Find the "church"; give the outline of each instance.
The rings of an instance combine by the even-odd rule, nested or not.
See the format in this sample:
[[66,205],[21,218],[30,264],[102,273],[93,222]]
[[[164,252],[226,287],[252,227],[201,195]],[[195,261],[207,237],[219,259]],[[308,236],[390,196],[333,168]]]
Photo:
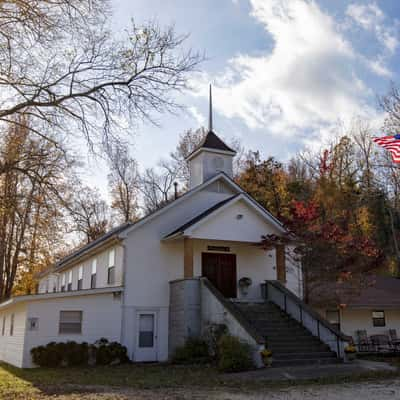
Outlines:
[[232,162],[236,153],[213,131],[211,112],[209,128],[203,141],[188,157],[190,172],[190,187],[188,191],[160,209],[136,222],[121,225],[61,260],[41,277],[37,294],[11,298],[0,305],[0,360],[19,367],[34,367],[30,353],[32,348],[52,342],[74,341],[92,343],[101,338],[119,342],[128,348],[128,357],[135,362],[164,362],[170,358],[177,346],[181,346],[190,337],[200,337],[210,324],[225,324],[231,334],[252,345],[254,362],[258,366],[262,365],[260,351],[267,347],[274,352],[274,363],[285,366],[289,363],[334,362],[343,357],[346,338],[302,302],[302,275],[300,266],[285,257],[286,252],[291,250],[281,245],[267,251],[259,245],[263,236],[273,234],[278,236],[286,233],[285,226],[233,181]]

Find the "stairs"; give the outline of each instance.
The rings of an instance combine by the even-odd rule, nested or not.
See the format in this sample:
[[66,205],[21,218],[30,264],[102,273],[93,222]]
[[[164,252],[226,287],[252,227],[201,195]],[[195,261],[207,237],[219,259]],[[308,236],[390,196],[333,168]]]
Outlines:
[[340,362],[335,352],[331,351],[329,347],[312,334],[299,323],[271,302],[259,303],[249,303],[235,302],[236,306],[246,320],[252,325],[259,335],[265,337],[267,341],[267,348],[273,352],[273,366],[277,367],[282,366],[287,366],[317,364],[330,364]]

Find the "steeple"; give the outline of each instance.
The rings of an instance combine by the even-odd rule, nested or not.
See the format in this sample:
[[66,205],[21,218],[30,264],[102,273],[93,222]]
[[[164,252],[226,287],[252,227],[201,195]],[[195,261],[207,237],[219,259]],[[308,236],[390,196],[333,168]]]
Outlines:
[[209,110],[208,131],[201,142],[192,153],[188,155],[186,159],[189,163],[190,177],[190,188],[197,186],[218,173],[223,172],[231,177],[233,176],[232,165],[232,160],[236,153],[237,152],[227,145],[214,133],[213,128],[212,90],[212,87],[210,83],[209,90]]
[[213,117],[212,100],[212,86],[210,83],[209,88],[209,121],[208,130],[210,133],[213,129]]

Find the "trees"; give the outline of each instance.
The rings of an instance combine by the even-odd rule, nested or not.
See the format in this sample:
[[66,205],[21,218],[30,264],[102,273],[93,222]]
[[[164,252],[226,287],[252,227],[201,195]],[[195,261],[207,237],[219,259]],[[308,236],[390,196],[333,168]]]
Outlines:
[[142,174],[139,187],[143,198],[145,214],[148,214],[164,206],[173,199],[174,194],[171,193],[173,187],[179,175],[180,170],[175,168],[174,166],[167,162],[161,162],[158,169],[153,168],[149,168]]
[[[120,39],[113,36],[107,24],[110,16],[110,6],[107,0],[31,0],[5,0],[0,2],[0,113],[0,121],[4,124],[20,124],[24,121],[17,117],[23,114],[29,115],[30,124],[25,127],[38,135],[56,143],[72,136],[84,137],[91,147],[118,139],[118,119],[133,120],[140,118],[151,119],[152,112],[168,111],[178,106],[169,94],[185,87],[188,73],[192,71],[200,61],[200,57],[190,51],[182,52],[182,45],[186,36],[177,36],[171,27],[163,31],[154,23],[141,26],[132,25],[125,38]],[[56,131],[57,136],[48,134]]]
[[[305,293],[306,299],[318,297],[321,302],[331,300],[334,294],[334,290],[321,291],[320,289],[335,282],[346,281],[356,287],[362,286],[368,273],[379,268],[384,260],[382,247],[378,246],[379,240],[378,220],[375,213],[376,208],[373,202],[374,178],[369,169],[369,164],[362,161],[355,137],[343,136],[332,143],[329,150],[325,150],[320,158],[318,173],[314,175],[312,182],[313,192],[311,198],[305,202],[294,202],[291,223],[305,243],[302,248],[305,279],[307,284]],[[368,182],[365,186],[365,177],[368,177]],[[299,207],[303,210],[300,214]],[[314,295],[318,290],[318,296]]]
[[288,225],[296,235],[300,244],[296,247],[296,253],[301,257],[304,282],[304,298],[307,303],[312,299],[313,303],[336,305],[335,288],[334,283],[350,282],[355,288],[360,288],[364,284],[369,273],[377,269],[382,258],[382,253],[376,245],[373,236],[352,227],[353,220],[346,224],[339,219],[326,218],[318,205],[314,202],[307,203],[294,201],[291,216],[291,220]]
[[[144,171],[139,181],[139,189],[144,202],[144,209],[145,213],[149,213],[157,209],[162,207],[174,198],[176,189],[178,195],[188,190],[190,176],[189,165],[187,158],[200,144],[208,132],[204,127],[196,130],[187,130],[180,135],[179,141],[175,151],[171,152],[169,159],[162,159],[156,168],[149,168]],[[239,139],[233,139],[229,145],[238,152],[237,156],[233,166],[235,176],[243,168],[245,151]]]
[[289,202],[287,185],[288,185],[287,175],[282,164],[271,157],[266,160],[261,160],[259,152],[249,152],[243,172],[237,178],[237,182],[261,204],[279,218],[287,215]]
[[[71,228],[64,218],[73,215],[73,229],[90,241],[102,234],[109,224],[109,211],[105,202],[98,198],[98,193],[86,188],[68,194],[72,163],[67,154],[70,144],[86,142],[92,151],[98,150],[98,145],[109,150],[121,142],[120,120],[124,126],[139,119],[152,120],[153,112],[170,111],[178,107],[171,94],[184,88],[189,74],[201,62],[201,57],[191,51],[183,51],[185,36],[176,35],[172,28],[161,30],[155,22],[140,26],[133,24],[125,35],[114,36],[108,24],[111,14],[111,4],[106,0],[1,0],[0,6],[0,223],[0,299],[8,298],[17,279],[20,291],[31,291],[34,283],[32,278],[36,269],[41,269],[51,261],[62,242],[63,232]],[[114,200],[114,210],[119,210],[122,220],[134,219],[136,210],[131,188],[135,173],[131,171],[132,164],[127,154],[122,153],[110,160],[114,168],[110,179]],[[19,279],[22,273],[26,278],[23,282]]]
[[129,154],[126,146],[117,145],[113,148],[111,148],[108,154],[110,170],[108,177],[111,199],[111,208],[115,211],[117,219],[121,222],[135,221],[138,217],[138,210],[139,206],[138,202],[139,182],[139,175],[137,162]]
[[170,153],[171,163],[171,169],[177,170],[177,176],[183,184],[187,187],[189,183],[189,166],[186,159],[199,145],[204,138],[207,133],[204,127],[196,130],[188,130],[184,132],[180,135],[178,144],[174,152]]
[[110,211],[108,205],[105,200],[102,199],[97,189],[93,189],[87,186],[83,186],[79,183],[75,184],[74,192],[67,205],[72,221],[72,231],[82,235],[84,242],[89,243],[106,233],[106,232],[110,226]]
[[[344,282],[354,288],[359,288],[368,283],[368,274],[377,269],[390,269],[396,257],[396,241],[390,240],[390,236],[397,237],[399,229],[393,206],[394,197],[391,184],[388,191],[382,190],[381,179],[381,164],[377,164],[377,156],[368,142],[369,130],[364,126],[357,126],[350,135],[334,139],[328,147],[320,152],[299,155],[286,164],[280,163],[273,159],[262,160],[258,153],[251,154],[246,163],[246,168],[238,178],[239,184],[282,221],[296,237],[295,245],[297,257],[301,259],[305,281],[305,301],[318,299],[321,303],[330,302],[335,305],[335,284],[340,286]],[[291,238],[272,238],[267,236],[261,241],[263,248],[270,248],[277,244],[276,240],[287,240]],[[288,252],[289,259],[294,256]]]
[[25,286],[26,291],[32,291],[33,287],[32,275],[48,265],[54,252],[62,243],[62,223],[63,215],[60,209],[58,200],[65,190],[65,178],[72,163],[61,150],[48,141],[36,137],[25,127],[29,125],[29,120],[27,116],[21,116],[17,124],[10,126],[0,143],[0,301],[9,297],[13,289],[16,279],[20,279],[22,275],[29,277]]
[[400,92],[399,87],[393,83],[388,93],[380,99],[380,103],[381,107],[385,112],[385,117],[384,128],[388,134],[396,134],[399,132],[400,124]]

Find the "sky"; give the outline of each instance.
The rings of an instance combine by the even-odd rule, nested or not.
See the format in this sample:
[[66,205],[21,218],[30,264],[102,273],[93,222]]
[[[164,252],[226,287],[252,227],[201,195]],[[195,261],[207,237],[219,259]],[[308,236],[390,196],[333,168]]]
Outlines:
[[[260,151],[263,156],[274,156],[283,161],[305,147],[317,147],[336,132],[350,126],[356,118],[367,118],[378,132],[383,120],[383,114],[379,107],[378,98],[389,91],[391,81],[399,83],[400,39],[400,0],[363,1],[325,0],[112,0],[114,11],[112,25],[116,33],[128,26],[132,17],[138,25],[155,19],[161,26],[174,25],[177,33],[189,34],[185,46],[204,53],[207,59],[189,81],[192,89],[179,96],[178,101],[187,108],[176,115],[156,115],[158,126],[143,124],[135,128],[133,153],[142,168],[153,166],[175,148],[180,134],[188,129],[195,129],[208,123],[208,84],[213,84],[214,130],[225,139],[239,138],[246,148]],[[97,178],[101,181],[106,173],[99,168]]]

